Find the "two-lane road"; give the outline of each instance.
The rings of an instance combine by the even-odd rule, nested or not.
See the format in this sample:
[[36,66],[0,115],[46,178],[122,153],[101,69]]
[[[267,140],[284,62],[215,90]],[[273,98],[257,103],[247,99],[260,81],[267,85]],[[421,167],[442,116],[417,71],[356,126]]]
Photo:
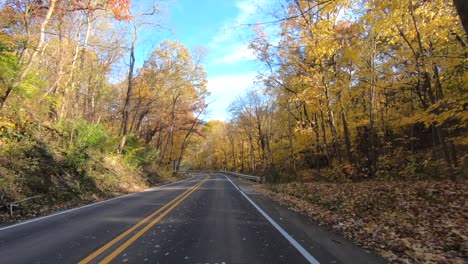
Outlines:
[[0,263],[227,263],[340,263],[331,254],[319,254],[318,260],[297,241],[261,209],[228,178],[220,174],[199,174],[190,179],[150,190],[91,205],[0,229]]

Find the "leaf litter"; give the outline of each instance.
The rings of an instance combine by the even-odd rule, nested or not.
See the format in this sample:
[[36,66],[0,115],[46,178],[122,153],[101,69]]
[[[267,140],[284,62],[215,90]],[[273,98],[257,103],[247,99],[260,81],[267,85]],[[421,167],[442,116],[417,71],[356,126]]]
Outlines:
[[447,180],[438,181],[397,182],[373,180],[355,183],[323,183],[319,182],[305,183],[290,183],[271,185],[257,185],[257,190],[295,211],[305,214],[329,229],[341,234],[350,239],[362,247],[372,249],[392,263],[466,263],[468,252],[468,233],[467,229],[468,211],[467,198],[468,194],[465,181],[456,182]]

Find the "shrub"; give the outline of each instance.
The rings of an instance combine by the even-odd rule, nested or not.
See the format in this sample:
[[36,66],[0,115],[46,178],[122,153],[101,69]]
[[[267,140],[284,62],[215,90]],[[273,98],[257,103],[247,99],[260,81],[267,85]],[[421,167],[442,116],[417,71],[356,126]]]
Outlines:
[[123,152],[124,156],[124,159],[129,165],[137,167],[143,167],[148,166],[156,160],[159,154],[158,150],[145,146],[143,146],[137,138],[131,135],[127,137],[126,145]]
[[68,136],[68,148],[75,148],[83,150],[89,149],[93,149],[101,151],[106,151],[111,152],[114,147],[116,142],[116,138],[111,136],[105,127],[99,124],[94,124],[82,119],[76,120],[67,120],[62,122],[58,124],[58,128],[66,135]]

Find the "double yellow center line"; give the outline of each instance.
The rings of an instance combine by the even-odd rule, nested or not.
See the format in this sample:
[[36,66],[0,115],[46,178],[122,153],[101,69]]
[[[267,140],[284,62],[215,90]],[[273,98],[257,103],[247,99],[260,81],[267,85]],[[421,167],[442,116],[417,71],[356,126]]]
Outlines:
[[139,231],[123,243],[98,263],[103,264],[108,263],[121,253],[146,232],[168,214],[183,201],[189,196],[205,182],[209,179],[207,177],[201,181],[187,190],[183,193],[154,212],[106,244],[79,262],[79,264],[83,264],[88,263],[119,242],[137,229],[141,226],[160,213],[160,215],[150,222]]

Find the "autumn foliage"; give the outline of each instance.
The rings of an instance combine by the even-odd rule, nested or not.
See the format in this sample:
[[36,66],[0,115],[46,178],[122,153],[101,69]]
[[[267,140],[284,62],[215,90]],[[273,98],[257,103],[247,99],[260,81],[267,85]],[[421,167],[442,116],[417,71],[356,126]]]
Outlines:
[[[190,149],[187,164],[192,168],[236,171],[261,176],[267,184],[260,186],[259,190],[366,247],[373,249],[393,263],[463,263],[467,253],[466,173],[468,169],[467,52],[468,39],[452,1],[393,0],[387,1],[336,0],[328,1],[290,0],[274,11],[271,21],[261,22],[253,28],[254,35],[250,45],[262,67],[252,88],[230,105],[231,118],[227,122],[215,121],[208,122]],[[278,32],[270,29],[275,22],[279,27]]]
[[254,34],[250,46],[264,66],[260,71],[254,88],[233,102],[230,108],[231,120],[224,126],[221,143],[206,153],[219,153],[216,164],[203,164],[192,162],[193,168],[219,168],[256,174],[263,174],[273,182],[311,178],[338,181],[353,181],[374,178],[400,179],[445,178],[464,178],[467,164],[467,127],[466,94],[467,70],[466,48],[468,41],[453,4],[442,1],[361,1],[357,0],[323,1],[302,1],[285,1],[284,8],[276,11],[280,31],[274,32],[261,23],[253,28]]
[[130,12],[131,0],[109,0],[108,4],[110,9],[113,13],[116,18],[118,19],[122,19],[127,20],[131,18]]
[[[36,216],[57,209],[132,191],[137,191],[160,182],[172,180],[173,164],[181,164],[191,136],[199,131],[206,108],[206,74],[201,63],[202,55],[191,51],[178,41],[163,41],[145,60],[144,65],[135,65],[135,44],[140,24],[148,25],[154,22],[154,14],[131,14],[131,2],[127,0],[93,1],[85,0],[49,0],[45,1],[4,1],[0,6],[0,220],[12,220]],[[9,204],[26,200],[12,214],[7,210]],[[132,67],[127,67],[125,59],[132,58]]]
[[425,0],[282,0],[270,22],[261,22],[253,28],[250,46],[260,65],[258,76],[252,88],[228,106],[231,117],[227,122],[203,120],[208,106],[207,75],[202,64],[203,52],[191,51],[178,41],[161,41],[142,63],[136,63],[140,25],[153,25],[152,14],[131,14],[131,0],[52,0],[36,1],[8,0],[0,3],[0,208],[3,219],[15,219],[5,209],[15,201],[28,200],[18,210],[18,215],[29,217],[47,212],[51,204],[74,205],[82,202],[140,189],[167,179],[164,175],[186,169],[228,170],[264,176],[270,195],[397,262],[442,263],[461,262],[466,255],[467,242],[466,179],[468,168],[468,92],[468,38],[451,0]]

